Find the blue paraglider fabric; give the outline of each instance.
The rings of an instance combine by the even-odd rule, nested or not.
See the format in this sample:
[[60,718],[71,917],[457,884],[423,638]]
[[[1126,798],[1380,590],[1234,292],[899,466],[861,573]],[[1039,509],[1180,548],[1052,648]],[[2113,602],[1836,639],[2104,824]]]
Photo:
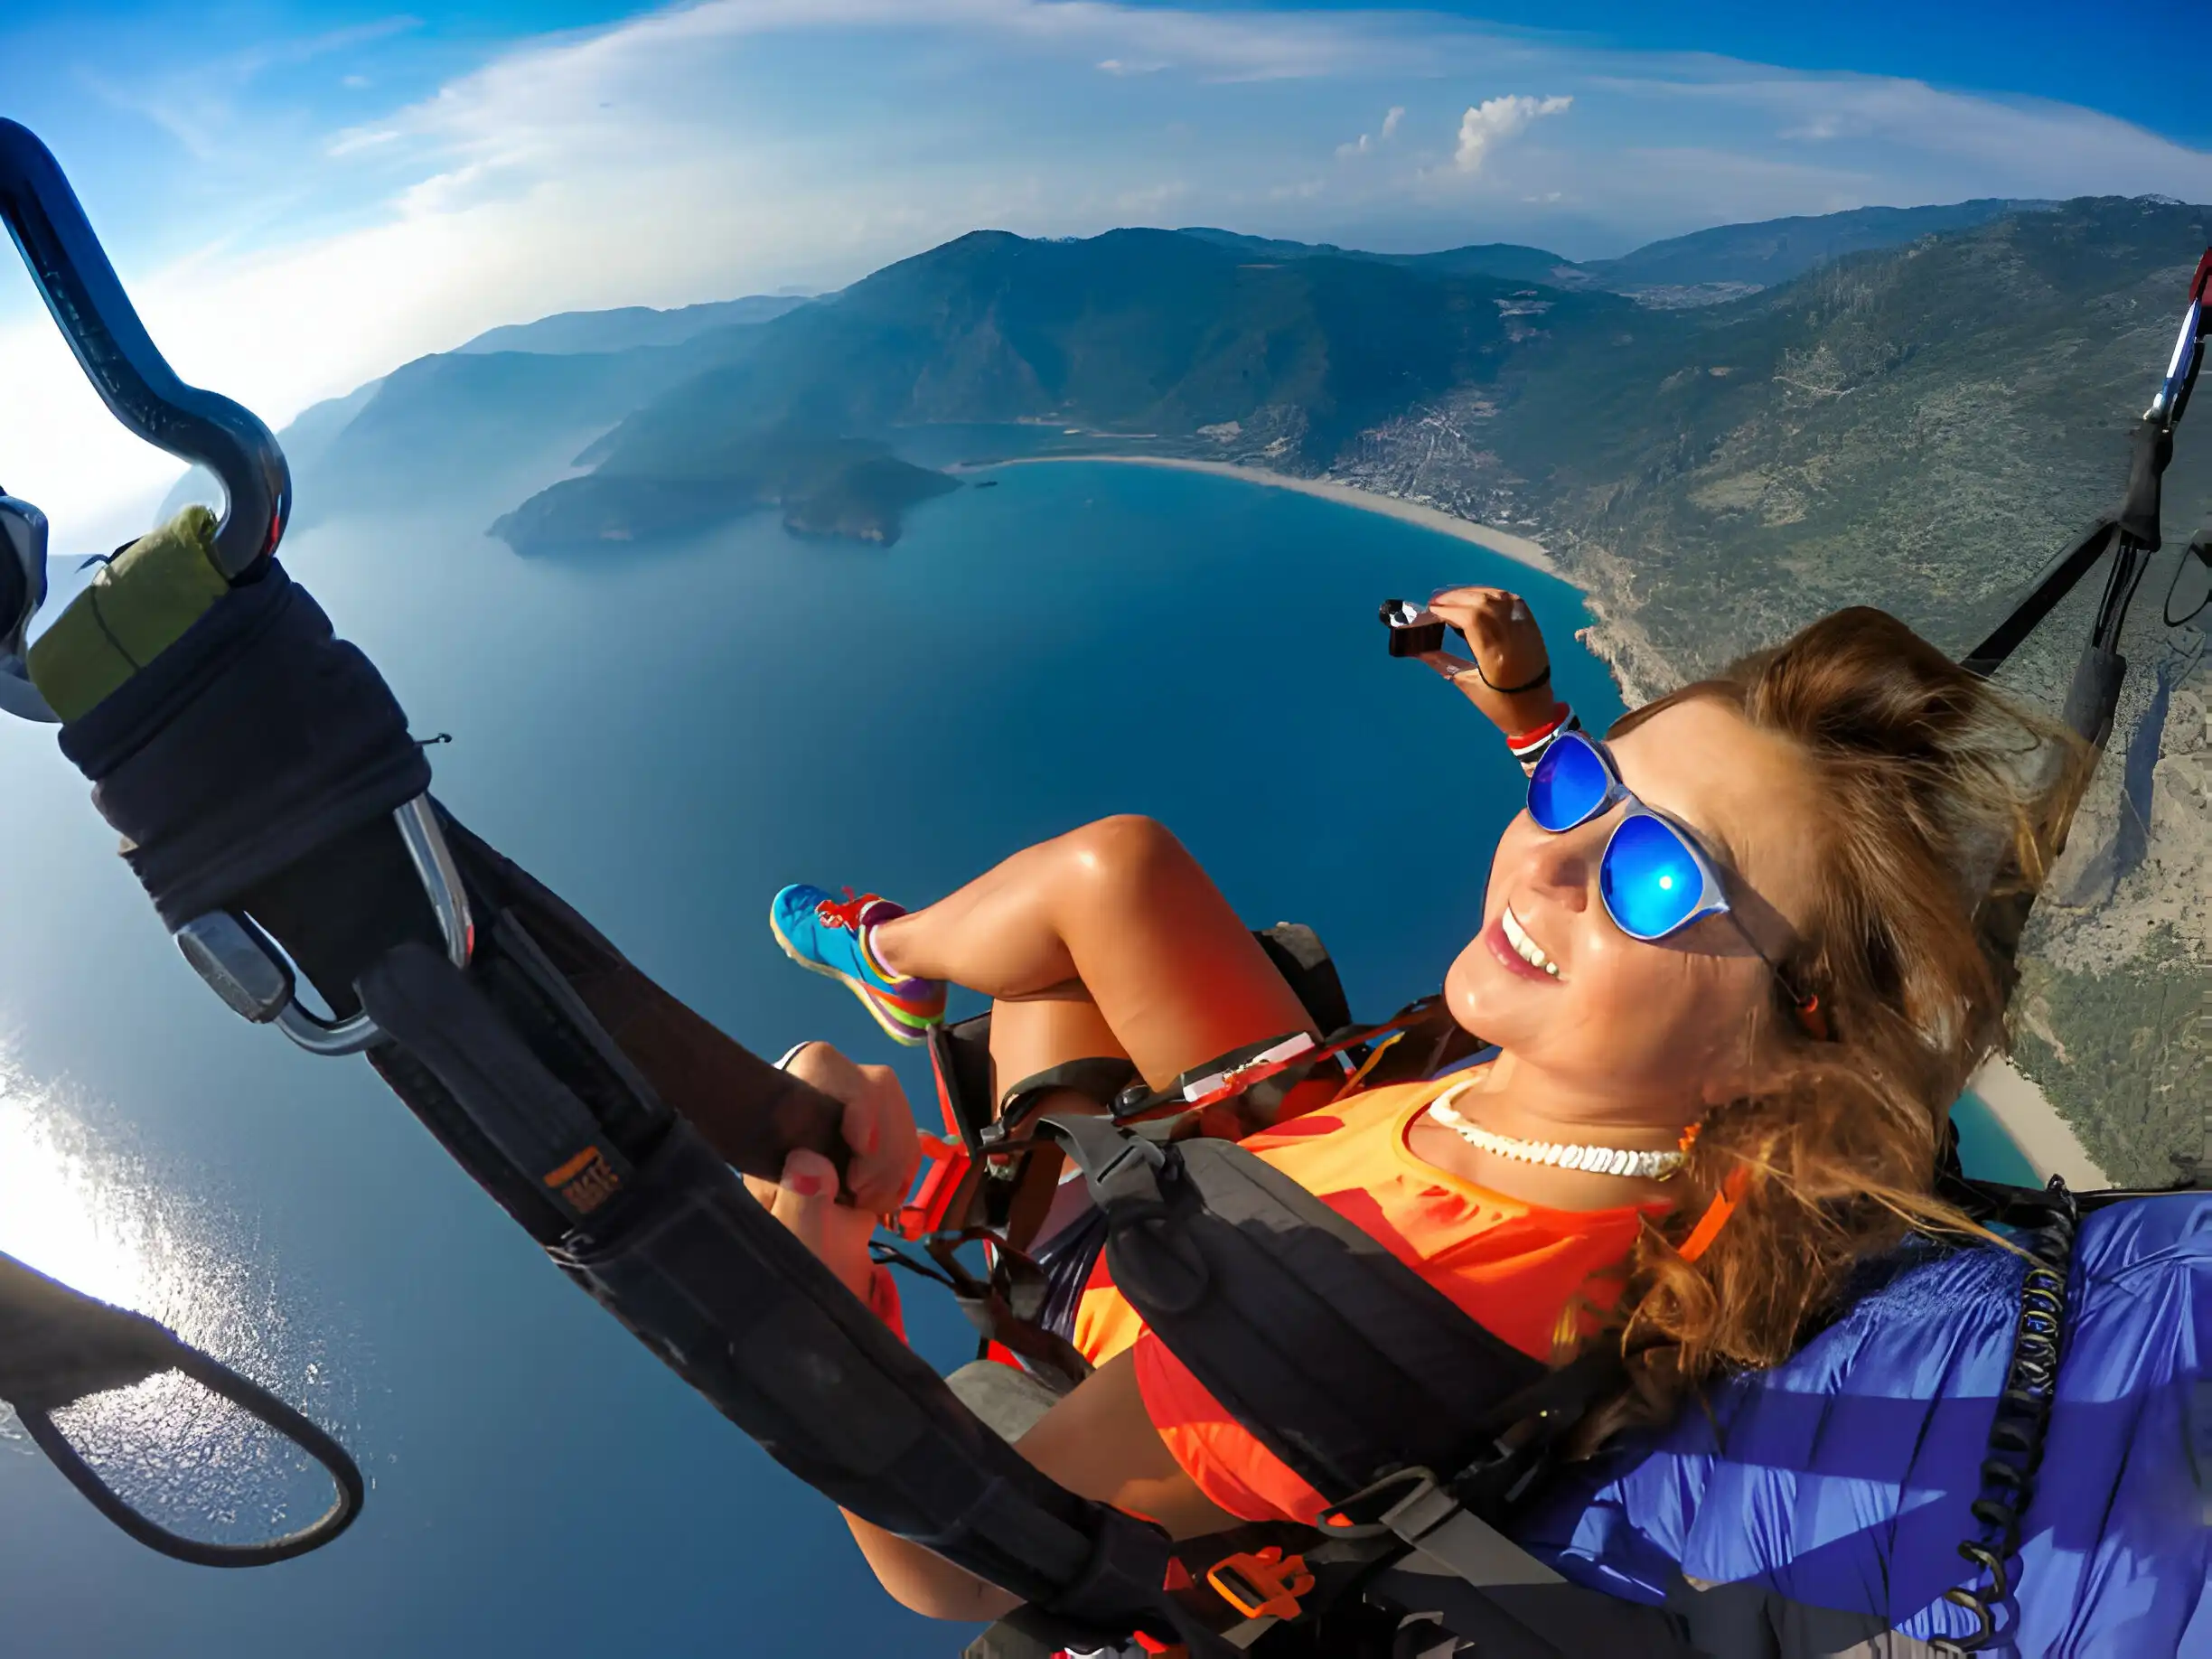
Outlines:
[[[1693,1404],[1663,1437],[1624,1448],[1560,1486],[1518,1532],[1523,1543],[1573,1580],[1632,1599],[1680,1606],[1708,1584],[1754,1584],[1792,1602],[1879,1617],[1901,1634],[1924,1639],[1972,1633],[1973,1617],[1941,1598],[1972,1574],[1956,1544],[1982,1530],[1969,1513],[2011,1351],[2023,1264],[2010,1253],[1981,1247],[1901,1257],[1889,1283],[1866,1293],[1783,1367],[1738,1378],[1709,1393],[1710,1414]],[[2211,1657],[2212,1380],[2212,1193],[2117,1203],[2085,1216],[2076,1243],[2058,1392],[2000,1628],[2023,1654]]]

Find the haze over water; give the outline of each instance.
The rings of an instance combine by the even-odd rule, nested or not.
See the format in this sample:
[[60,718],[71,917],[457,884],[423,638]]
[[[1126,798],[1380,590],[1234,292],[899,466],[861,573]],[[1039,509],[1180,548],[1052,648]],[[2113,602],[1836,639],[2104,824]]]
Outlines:
[[[1583,615],[1573,590],[1469,544],[1350,508],[1215,477],[1070,463],[1010,468],[917,511],[894,549],[794,540],[766,513],[685,543],[527,563],[475,532],[509,502],[296,535],[286,562],[388,675],[419,735],[454,734],[432,754],[443,801],[583,910],[649,971],[760,1053],[820,1036],[872,1060],[888,1046],[845,994],[785,962],[764,925],[770,894],[799,878],[925,902],[1026,843],[1111,811],[1150,812],[1181,834],[1251,922],[1308,921],[1332,947],[1356,1010],[1379,1014],[1433,988],[1478,917],[1490,847],[1521,801],[1521,773],[1479,716],[1423,670],[1384,655],[1376,603],[1465,581],[1514,586],[1544,622],[1561,688],[1597,726],[1619,711],[1609,678],[1572,640]],[[0,970],[0,1249],[167,1318],[335,1426],[373,1482],[362,1521],[330,1551],[269,1570],[221,1574],[164,1562],[112,1532],[19,1438],[0,1442],[0,1589],[11,1654],[484,1656],[542,1642],[623,1654],[954,1654],[961,1634],[907,1616],[874,1588],[830,1506],[791,1480],[556,1274],[358,1062],[316,1062],[228,1014],[179,961],[48,733],[0,726],[0,801],[11,870]],[[947,1301],[909,1293],[917,1345],[949,1366],[972,1340]],[[220,1470],[249,1507],[251,1459],[239,1452]],[[902,1056],[910,1094],[927,1100],[926,1068]]]

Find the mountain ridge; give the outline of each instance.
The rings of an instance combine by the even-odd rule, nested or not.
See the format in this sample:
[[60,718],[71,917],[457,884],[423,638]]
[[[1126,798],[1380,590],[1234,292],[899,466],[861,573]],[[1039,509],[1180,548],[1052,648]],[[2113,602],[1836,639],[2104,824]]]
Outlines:
[[1829,214],[1721,225],[1650,243],[1617,258],[1577,262],[1541,248],[1513,244],[1478,244],[1429,252],[1393,254],[1251,236],[1208,227],[1186,227],[1182,232],[1264,258],[1349,258],[1398,264],[1409,268],[1536,282],[1557,287],[1595,287],[1661,304],[1713,303],[1788,280],[1845,255],[1901,245],[1923,236],[1965,230],[2010,214],[2053,210],[2057,202],[2033,199],[1980,198],[1956,203],[1906,208],[1870,206]]
[[639,347],[680,345],[698,336],[735,325],[765,323],[809,303],[813,296],[779,295],[748,295],[664,310],[638,306],[554,314],[533,322],[492,328],[454,349],[453,355],[517,351],[543,354],[595,353],[624,351]]
[[1617,292],[1742,282],[1769,287],[1847,255],[1902,246],[1925,236],[1970,230],[2001,217],[2055,209],[2057,202],[2029,199],[1979,198],[1956,203],[1906,208],[1870,206],[1826,215],[1799,216],[1714,227],[1645,245],[1617,258],[1585,262],[1578,268]]
[[[1570,274],[1547,284],[1517,274],[1548,251],[1488,245],[1411,257],[1136,228],[1067,243],[981,230],[886,267],[834,296],[675,348],[564,356],[492,352],[426,358],[286,429],[301,454],[301,501],[367,511],[398,488],[514,488],[501,532],[522,545],[608,547],[775,502],[796,531],[895,539],[898,517],[944,483],[883,452],[887,438],[968,420],[1081,428],[1071,439],[1326,477],[1541,538],[1589,598],[1589,643],[1611,663],[1631,704],[1843,604],[1876,602],[1955,650],[2063,540],[2115,501],[2126,476],[2127,436],[2170,351],[2185,279],[2212,233],[2212,210],[2145,198],[2037,204],[1922,233],[1912,210],[1741,228],[1687,249],[1654,244],[1642,276],[1708,278],[1618,294]],[[2212,748],[2201,629],[2162,630],[2153,597],[2212,496],[2212,445],[2189,431],[2168,479],[2169,545],[2122,649],[2137,663],[2112,747],[2030,938],[2017,1008],[2022,1059],[2115,1180],[2167,1180],[2172,1154],[2200,1148],[2212,1052],[2172,1011],[2212,995]],[[2072,664],[2067,635],[2048,631],[2006,672],[2007,684],[2055,708]],[[1772,272],[1800,261],[1795,275],[1757,286],[1723,272]],[[1840,240],[1911,232],[1902,242],[1832,251]]]

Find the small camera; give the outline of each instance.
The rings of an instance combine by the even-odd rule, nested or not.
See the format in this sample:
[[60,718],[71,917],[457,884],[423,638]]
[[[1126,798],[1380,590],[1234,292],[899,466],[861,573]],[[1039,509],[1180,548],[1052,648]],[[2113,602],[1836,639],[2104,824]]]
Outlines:
[[1393,657],[1415,657],[1443,649],[1447,623],[1429,611],[1408,601],[1393,598],[1384,602],[1378,614],[1389,632],[1389,653]]

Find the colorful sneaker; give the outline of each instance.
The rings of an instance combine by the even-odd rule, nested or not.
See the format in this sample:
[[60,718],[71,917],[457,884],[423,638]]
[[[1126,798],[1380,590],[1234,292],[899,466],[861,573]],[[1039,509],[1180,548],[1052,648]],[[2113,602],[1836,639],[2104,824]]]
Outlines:
[[903,907],[871,893],[855,897],[848,886],[841,902],[817,887],[796,883],[781,890],[771,903],[771,929],[784,952],[804,968],[839,979],[853,991],[892,1040],[911,1047],[923,1044],[929,1027],[943,1020],[946,989],[942,982],[898,977],[881,969],[869,951],[868,935],[875,926],[905,914]]

